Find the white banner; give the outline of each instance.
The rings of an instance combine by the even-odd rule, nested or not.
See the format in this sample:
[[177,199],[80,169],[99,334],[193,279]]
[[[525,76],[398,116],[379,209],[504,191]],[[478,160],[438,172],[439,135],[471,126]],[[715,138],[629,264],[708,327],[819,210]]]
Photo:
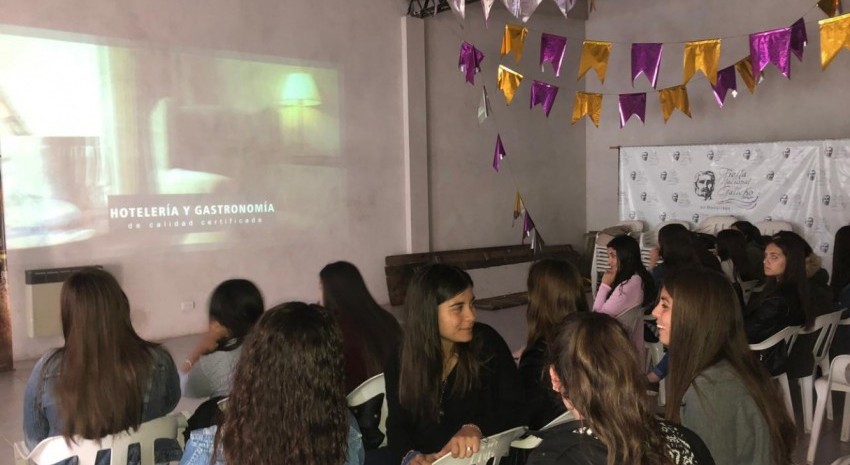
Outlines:
[[796,233],[801,234],[824,259],[824,268],[831,272],[832,246],[836,230],[850,222],[850,139],[835,140],[680,146],[626,147],[620,148],[620,220],[637,219],[644,221],[650,229],[665,221],[677,220],[690,222],[694,227],[709,216],[731,215],[754,224],[765,220],[791,222]]

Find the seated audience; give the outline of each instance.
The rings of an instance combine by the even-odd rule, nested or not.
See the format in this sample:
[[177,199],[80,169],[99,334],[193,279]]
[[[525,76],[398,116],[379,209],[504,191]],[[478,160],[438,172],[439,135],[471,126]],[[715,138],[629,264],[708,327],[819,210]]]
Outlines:
[[[165,349],[138,336],[132,326],[128,299],[113,276],[105,271],[92,268],[72,274],[62,286],[60,297],[61,316],[64,345],[43,355],[33,369],[25,390],[23,420],[25,443],[30,450],[45,438],[61,435],[68,439],[78,436],[88,439],[96,439],[137,427],[142,423],[164,416],[174,409],[180,398],[179,377],[172,358]],[[179,460],[181,453],[177,441],[168,446],[155,449],[157,463]],[[129,450],[129,463],[139,464],[140,451],[137,445]],[[111,454],[107,450],[98,454],[98,464],[109,464]]]
[[[608,244],[607,249],[609,270],[604,273],[593,306],[593,311],[609,314],[614,317],[618,317],[633,308],[647,305],[655,299],[655,291],[654,282],[642,263],[638,242],[630,236],[623,235],[614,238]],[[642,323],[634,328],[631,335],[633,341],[639,353],[643,353],[644,343],[644,332]]]
[[754,280],[763,280],[764,278],[762,263],[766,241],[757,227],[748,221],[737,221],[731,225],[731,229],[739,231],[744,234],[746,241],[746,253],[750,267],[749,274]]
[[[693,242],[693,237],[686,227],[677,223],[672,223],[662,227],[658,233],[658,246],[652,249],[649,266],[656,289],[660,289],[664,278],[667,274],[675,274],[676,270],[685,269],[702,268],[703,264]],[[659,263],[659,259],[664,261]]]
[[546,351],[557,332],[564,318],[572,313],[589,311],[580,274],[574,266],[566,261],[551,259],[544,259],[534,263],[530,268],[527,283],[529,299],[527,310],[528,336],[527,343],[519,362],[519,374],[524,390],[525,403],[529,421],[528,426],[532,429],[539,429],[564,412],[563,402],[552,392],[548,367],[546,363]]
[[[814,320],[814,313],[809,304],[809,294],[805,268],[805,252],[800,240],[777,236],[772,239],[765,248],[764,267],[766,282],[764,289],[751,295],[744,313],[744,329],[749,343],[759,343],[788,326],[801,326],[810,327]],[[775,376],[786,371],[787,359],[786,345],[783,341],[773,347],[761,352],[760,358],[770,373]]]
[[620,324],[610,316],[598,314],[575,314],[569,316],[552,345],[550,370],[553,390],[560,394],[561,401],[576,419],[536,433],[543,441],[530,455],[527,465],[569,464],[584,465],[636,464],[668,465],[677,464],[715,464],[705,445],[696,434],[684,427],[655,418],[652,403],[647,395],[638,359],[631,345],[629,337]]
[[732,229],[720,231],[717,236],[716,252],[720,262],[722,271],[727,277],[731,283],[739,283],[753,280],[756,278],[750,274],[752,268],[750,265],[746,247],[746,237],[739,231]]
[[780,237],[790,241],[796,241],[804,249],[805,257],[805,267],[809,293],[809,302],[816,316],[823,314],[829,313],[833,311],[833,292],[829,285],[829,273],[822,266],[822,260],[820,256],[815,254],[810,244],[802,236],[790,231],[781,231],[774,236]]
[[683,270],[666,279],[659,303],[652,313],[658,320],[661,341],[670,347],[670,374],[667,380],[667,419],[681,424],[697,433],[705,443],[717,464],[791,464],[793,449],[796,443],[796,428],[788,414],[778,385],[750,351],[745,335],[738,301],[730,284],[721,274],[704,270]]
[[363,448],[356,422],[348,410],[345,394],[341,333],[332,315],[320,306],[291,301],[271,309],[263,315],[245,341],[233,378],[233,387],[224,412],[222,425],[193,431],[180,465],[239,464],[266,465],[289,464],[340,465],[362,465],[364,461]]
[[370,293],[359,270],[351,263],[340,261],[326,265],[320,272],[322,304],[336,316],[342,330],[346,380],[346,391],[350,392],[372,376],[382,373],[389,356],[397,351],[401,340],[401,329],[397,320],[387,311],[378,304]]
[[426,465],[446,454],[461,458],[468,458],[478,451],[481,438],[525,424],[522,410],[522,390],[511,351],[498,333],[489,326],[476,322],[472,280],[466,272],[454,266],[435,264],[418,269],[411,281],[406,296],[405,332],[399,357],[389,362],[386,372],[386,387],[389,412],[387,427],[390,462],[397,465],[404,455],[403,463]]

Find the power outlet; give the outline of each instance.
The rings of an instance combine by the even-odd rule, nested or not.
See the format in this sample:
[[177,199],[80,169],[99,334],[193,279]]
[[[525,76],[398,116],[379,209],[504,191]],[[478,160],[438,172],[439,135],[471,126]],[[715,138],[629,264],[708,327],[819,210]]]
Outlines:
[[180,307],[181,311],[186,312],[193,310],[195,307],[195,302],[190,300],[188,301],[182,301]]

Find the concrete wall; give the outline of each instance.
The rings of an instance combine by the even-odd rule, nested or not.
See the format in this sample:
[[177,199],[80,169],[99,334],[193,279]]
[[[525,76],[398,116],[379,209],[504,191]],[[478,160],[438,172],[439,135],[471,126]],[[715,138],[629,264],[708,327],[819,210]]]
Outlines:
[[698,73],[688,86],[693,120],[676,111],[667,124],[663,123],[657,93],[649,92],[645,126],[634,118],[621,131],[616,95],[605,95],[600,128],[587,125],[587,225],[589,229],[601,228],[617,222],[618,157],[612,146],[686,144],[838,138],[846,137],[850,124],[847,119],[847,77],[850,70],[850,55],[843,51],[825,72],[820,71],[820,45],[817,22],[826,15],[809,3],[787,0],[755,0],[746,4],[717,0],[683,0],[675,2],[663,2],[659,0],[641,0],[629,3],[598,1],[596,11],[586,25],[587,39],[615,41],[604,87],[591,75],[588,82],[588,90],[614,94],[652,90],[642,75],[633,88],[630,83],[630,46],[632,42],[665,42],[658,89],[682,83],[682,43],[672,43],[723,37],[720,68],[731,65],[748,54],[748,34],[790,25],[805,14],[809,41],[802,64],[792,57],[791,81],[785,79],[771,64],[765,71],[765,78],[752,96],[739,79],[737,99],[728,97],[724,109],[718,108],[706,78]]

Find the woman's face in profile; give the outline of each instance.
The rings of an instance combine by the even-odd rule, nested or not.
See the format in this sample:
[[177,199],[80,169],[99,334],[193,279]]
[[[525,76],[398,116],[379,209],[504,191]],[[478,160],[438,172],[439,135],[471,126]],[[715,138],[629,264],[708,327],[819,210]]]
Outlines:
[[476,318],[474,304],[475,299],[472,287],[470,287],[439,305],[437,314],[440,337],[445,343],[464,343],[472,340],[474,322]]
[[765,276],[779,278],[784,274],[786,266],[786,258],[781,248],[774,244],[768,244],[765,250],[763,264]]
[[659,339],[662,344],[669,345],[672,319],[673,301],[672,296],[667,292],[666,288],[662,288],[660,296],[659,302],[652,312],[652,314],[656,319],[657,325],[659,332]]

